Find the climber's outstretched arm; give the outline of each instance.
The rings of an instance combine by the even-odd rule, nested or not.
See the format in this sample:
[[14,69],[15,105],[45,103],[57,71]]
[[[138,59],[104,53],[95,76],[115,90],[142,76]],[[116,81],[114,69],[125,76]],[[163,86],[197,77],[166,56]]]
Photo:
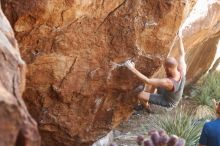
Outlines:
[[179,45],[180,43],[179,52],[180,56],[179,57],[179,64],[183,72],[184,76],[186,75],[186,69],[187,67],[185,59],[185,53],[182,37],[182,31],[179,31],[178,35],[179,37]]
[[168,90],[172,90],[173,89],[173,85],[172,81],[166,78],[162,79],[153,78],[149,78],[144,75],[136,69],[134,63],[130,61],[127,61],[125,64],[128,69],[132,71],[135,74],[146,83],[151,85],[155,87],[162,87]]

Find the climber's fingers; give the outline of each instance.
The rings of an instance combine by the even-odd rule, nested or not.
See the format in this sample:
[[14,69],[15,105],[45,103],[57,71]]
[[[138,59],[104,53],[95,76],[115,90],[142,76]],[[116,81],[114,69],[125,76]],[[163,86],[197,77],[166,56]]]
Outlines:
[[134,62],[133,62],[130,60],[129,60],[125,62],[125,66],[129,69],[131,69],[135,68],[135,66]]
[[125,66],[129,68],[131,67],[131,61],[129,60],[125,62]]
[[133,62],[131,62],[131,64],[134,68],[135,67],[135,63]]

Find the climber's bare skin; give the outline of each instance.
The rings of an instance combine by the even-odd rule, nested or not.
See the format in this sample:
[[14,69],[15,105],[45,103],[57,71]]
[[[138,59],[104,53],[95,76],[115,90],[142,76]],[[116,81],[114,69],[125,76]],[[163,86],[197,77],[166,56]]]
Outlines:
[[141,101],[145,101],[142,103],[145,103],[145,107],[148,106],[148,102],[150,97],[150,93],[155,92],[155,89],[158,87],[165,88],[165,89],[170,91],[173,90],[174,86],[172,81],[169,79],[175,79],[173,80],[179,81],[181,77],[180,71],[179,70],[181,69],[185,77],[186,71],[185,52],[182,40],[182,32],[180,32],[178,33],[180,45],[179,54],[180,54],[178,62],[175,58],[171,57],[168,57],[165,62],[164,64],[164,68],[166,72],[166,78],[158,79],[160,78],[149,78],[144,75],[135,68],[135,64],[133,62],[129,61],[126,62],[126,64],[127,68],[133,72],[135,74],[147,84],[152,86],[151,90],[148,92],[146,92],[144,91],[139,94],[138,97],[140,100]]

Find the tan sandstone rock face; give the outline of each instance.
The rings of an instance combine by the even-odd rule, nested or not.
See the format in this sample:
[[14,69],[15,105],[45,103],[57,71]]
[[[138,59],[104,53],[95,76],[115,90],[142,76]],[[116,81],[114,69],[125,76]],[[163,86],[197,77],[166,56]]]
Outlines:
[[[94,1],[90,0],[40,0],[36,1],[32,0],[2,0],[4,11],[11,23],[14,27],[21,50],[22,55],[28,64],[27,85],[24,96],[29,109],[31,113],[38,122],[42,137],[44,146],[60,145],[64,145],[68,146],[73,145],[89,145],[93,142],[107,133],[111,129],[130,116],[132,109],[136,102],[136,98],[128,96],[129,91],[142,82],[122,66],[124,61],[131,59],[137,64],[137,68],[147,76],[152,76],[161,66],[163,61],[166,57],[175,41],[176,33],[192,6],[195,0],[190,0],[188,4],[180,0],[114,0],[110,1],[98,0]],[[188,40],[186,47],[190,45]],[[209,38],[209,33],[205,38]]]
[[[206,10],[202,12],[205,14],[200,18],[196,19],[190,23],[188,28],[186,25],[184,32],[183,31],[185,46],[187,49],[187,56],[186,61],[187,59],[188,69],[187,76],[188,80],[187,83],[194,82],[198,80],[210,67],[212,63],[214,60],[217,49],[217,45],[220,38],[220,1],[218,0],[208,0],[202,1],[200,0],[201,5],[207,4],[206,5],[204,9]],[[191,15],[193,16],[194,14],[192,11]],[[195,10],[197,10],[197,7],[195,7]],[[174,53],[174,49],[172,53]]]
[[23,100],[21,96],[25,86],[25,74],[26,66],[23,60],[21,59],[17,43],[15,39],[13,31],[8,21],[4,15],[0,8],[0,53],[1,51],[0,59],[0,90],[0,146],[40,146],[40,137],[37,129],[37,125],[35,121],[31,117],[28,112]]
[[[198,0],[198,2],[190,13],[188,17],[184,20],[182,28],[183,30],[183,38],[184,46],[186,50],[186,61],[188,66],[187,71],[187,85],[196,81],[205,73],[207,72],[211,65],[214,60],[215,56],[217,52],[217,46],[220,36],[220,2],[217,0]],[[174,42],[174,46],[170,53],[171,56],[178,56],[178,52],[179,42],[178,37]],[[164,76],[163,67],[154,76]]]

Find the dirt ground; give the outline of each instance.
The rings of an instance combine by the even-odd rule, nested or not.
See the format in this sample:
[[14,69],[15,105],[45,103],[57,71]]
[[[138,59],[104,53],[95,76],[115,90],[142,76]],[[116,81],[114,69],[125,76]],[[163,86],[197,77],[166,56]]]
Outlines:
[[147,112],[146,110],[142,110],[142,111],[135,112],[128,121],[123,122],[118,128],[114,130],[114,139],[115,143],[116,143],[120,146],[133,146],[137,145],[136,143],[136,139],[137,135],[146,135],[147,133],[147,132],[144,125],[148,123],[150,118],[152,115]]
[[[156,117],[161,115],[168,114],[172,114],[175,110],[175,109],[168,111],[163,108],[156,106],[151,106],[151,110],[155,112],[153,113],[148,113],[150,112],[144,109],[139,111],[135,111],[128,121],[123,122],[121,125],[114,130],[114,142],[119,146],[137,146],[136,141],[137,136],[140,135],[145,135],[146,138],[147,136],[147,131],[151,129],[150,125],[153,125]],[[191,99],[184,99],[183,101],[179,103],[178,107],[176,109],[182,108],[183,109],[190,112],[190,111],[194,111],[191,109],[195,109],[195,107]]]

